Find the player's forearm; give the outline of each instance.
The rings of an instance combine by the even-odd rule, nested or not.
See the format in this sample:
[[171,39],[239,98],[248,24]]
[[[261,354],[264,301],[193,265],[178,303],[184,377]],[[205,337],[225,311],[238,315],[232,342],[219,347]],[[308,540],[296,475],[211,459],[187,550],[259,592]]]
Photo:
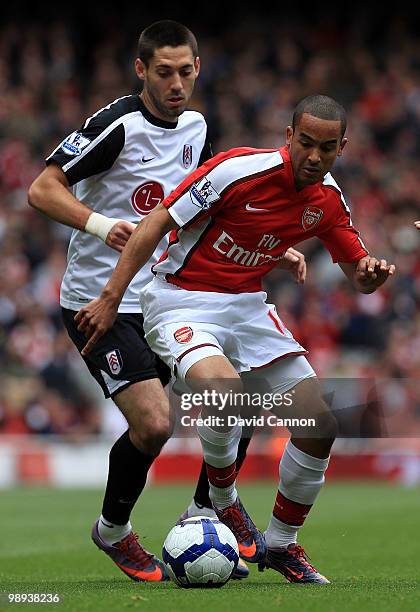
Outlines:
[[138,271],[149,261],[162,236],[156,236],[152,233],[145,234],[140,228],[142,222],[130,237],[108,282],[105,286],[100,297],[112,302],[116,305],[119,305],[126,290],[132,280]]
[[93,211],[75,198],[65,185],[53,176],[40,175],[31,186],[28,192],[28,202],[32,207],[45,214],[52,219],[58,222],[80,230],[84,230],[89,217]]
[[[28,201],[31,206],[58,222],[88,233],[99,238],[109,246],[118,250],[120,245],[111,232],[116,224],[121,223],[121,219],[108,217],[92,210],[80,201],[69,191],[67,179],[61,168],[54,166],[49,166],[32,184],[28,192]],[[126,226],[123,230],[128,231]],[[121,240],[121,235],[117,237]]]
[[169,231],[177,227],[165,209],[163,213],[157,210],[141,221],[130,237],[108,282],[102,292],[101,297],[118,305],[131,281],[140,269],[148,263],[162,238]]

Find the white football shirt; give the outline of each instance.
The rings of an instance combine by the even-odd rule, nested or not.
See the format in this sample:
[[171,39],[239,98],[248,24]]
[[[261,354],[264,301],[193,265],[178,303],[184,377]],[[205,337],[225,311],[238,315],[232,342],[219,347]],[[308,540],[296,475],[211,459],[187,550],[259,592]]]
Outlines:
[[[94,211],[112,218],[118,218],[137,223],[159,204],[194,169],[211,156],[211,148],[207,138],[207,127],[203,116],[195,111],[185,111],[178,119],[177,123],[166,122],[151,115],[138,95],[130,95],[116,100],[87,119],[82,128],[69,135],[46,160],[47,164],[55,162],[62,168],[76,198]],[[79,230],[73,230],[69,244],[67,268],[61,285],[60,304],[67,309],[79,310],[82,306],[100,295],[119,259],[119,253],[109,247],[99,238]],[[151,267],[158,259],[167,246],[168,240],[166,236],[159,245],[150,261],[135,277],[128,288],[119,308],[120,313],[139,312],[139,292],[152,278]]]

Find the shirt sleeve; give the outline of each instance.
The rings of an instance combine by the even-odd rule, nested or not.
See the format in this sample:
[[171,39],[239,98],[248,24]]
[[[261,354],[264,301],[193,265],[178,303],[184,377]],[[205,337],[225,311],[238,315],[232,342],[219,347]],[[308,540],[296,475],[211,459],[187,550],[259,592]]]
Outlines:
[[369,253],[361,238],[358,230],[353,226],[350,215],[349,209],[340,200],[336,221],[329,230],[319,235],[319,237],[330,253],[334,263],[354,263]]
[[94,118],[90,121],[85,123],[83,127],[67,136],[57,148],[46,159],[47,166],[53,162],[59,165],[65,173],[70,186],[86,178],[110,169],[119,155],[124,145],[125,139],[125,132],[123,123],[107,125],[99,118]]
[[282,159],[277,150],[266,150],[262,151],[246,147],[240,147],[219,153],[207,161],[186,178],[163,202],[169,213],[178,225],[185,228],[195,223],[214,216],[231,201],[237,188],[245,182],[251,180],[262,172],[270,171],[282,166]]
[[179,227],[186,227],[209,216],[211,216],[223,206],[223,199],[220,192],[226,188],[223,166],[224,154],[219,154],[206,162],[198,168],[181,183],[163,202],[163,204]]
[[213,153],[211,139],[210,137],[208,127],[206,133],[206,138],[200,156],[197,166],[201,166],[204,162],[208,161],[212,156],[213,158]]

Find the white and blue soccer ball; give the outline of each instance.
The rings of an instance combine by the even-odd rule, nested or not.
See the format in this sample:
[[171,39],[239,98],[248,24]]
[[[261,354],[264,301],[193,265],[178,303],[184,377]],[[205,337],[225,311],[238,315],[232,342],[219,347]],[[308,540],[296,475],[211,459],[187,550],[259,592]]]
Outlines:
[[230,578],[238,563],[239,555],[237,542],[231,530],[217,519],[202,516],[187,518],[171,529],[166,538],[163,547],[163,559],[172,580],[181,587],[219,587],[224,585]]

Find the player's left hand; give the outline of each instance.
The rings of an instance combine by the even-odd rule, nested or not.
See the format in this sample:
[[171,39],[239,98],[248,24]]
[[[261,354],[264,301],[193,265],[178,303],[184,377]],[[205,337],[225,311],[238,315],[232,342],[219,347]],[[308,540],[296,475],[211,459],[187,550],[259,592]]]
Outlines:
[[388,262],[384,259],[379,260],[371,256],[365,256],[358,261],[355,273],[355,280],[362,290],[367,293],[375,291],[379,287],[391,276],[395,274],[395,265],[386,263]]
[[137,226],[133,223],[122,220],[118,220],[113,226],[108,233],[105,242],[107,245],[121,253],[131,235]]
[[75,315],[74,319],[77,324],[78,331],[83,332],[88,339],[88,341],[80,353],[83,356],[87,355],[99,339],[111,328],[115,321],[118,310],[118,306],[114,301],[101,297],[93,300],[85,306]]
[[290,271],[298,284],[304,284],[306,277],[306,265],[305,256],[300,252],[291,247],[290,246],[284,254],[278,265],[279,268]]

